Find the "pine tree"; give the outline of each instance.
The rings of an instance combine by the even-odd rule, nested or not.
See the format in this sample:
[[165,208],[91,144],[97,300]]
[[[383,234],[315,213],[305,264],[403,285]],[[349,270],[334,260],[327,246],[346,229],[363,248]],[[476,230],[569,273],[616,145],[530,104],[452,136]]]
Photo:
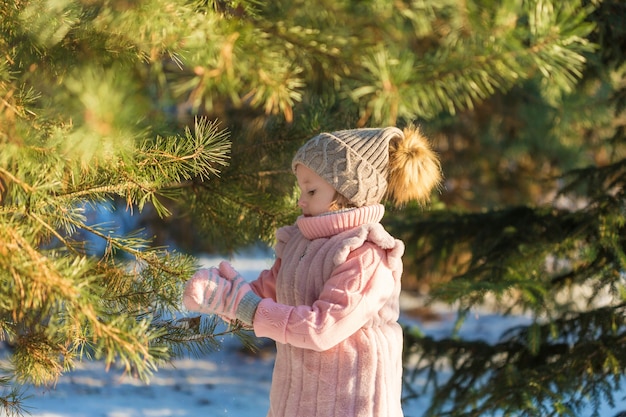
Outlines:
[[[431,298],[459,305],[458,328],[477,306],[494,303],[502,313],[525,312],[532,317],[531,325],[510,327],[495,344],[453,337],[441,341],[424,336],[415,328],[406,330],[408,355],[419,360],[406,375],[411,381],[423,375],[436,390],[426,416],[479,416],[490,415],[543,416],[579,416],[584,408],[595,416],[601,404],[612,404],[624,382],[626,326],[624,311],[626,306],[624,216],[626,166],[624,110],[624,54],[626,10],[622,2],[607,1],[596,4],[586,20],[596,28],[586,37],[598,46],[593,54],[585,54],[587,62],[575,87],[555,96],[538,80],[530,80],[506,93],[494,95],[458,120],[440,120],[441,126],[475,145],[465,146],[490,172],[481,177],[466,171],[479,166],[459,166],[448,158],[448,174],[456,181],[464,175],[480,182],[467,186],[463,195],[452,196],[463,205],[456,210],[420,214],[414,209],[392,219],[390,227],[412,245],[408,268],[415,276],[431,270]],[[450,376],[442,381],[432,372],[444,363],[450,365]],[[462,133],[467,126],[475,128],[471,133]]]
[[[552,401],[558,414],[573,413],[582,394],[598,401],[607,392],[607,375],[617,376],[624,370],[620,346],[623,314],[614,306],[577,312],[550,300],[554,291],[590,281],[612,289],[623,301],[623,197],[620,118],[623,101],[623,58],[613,41],[620,39],[619,1],[508,0],[504,1],[335,0],[331,2],[232,0],[18,0],[0,3],[0,239],[1,322],[4,338],[13,348],[3,382],[7,388],[24,383],[50,383],[82,358],[101,358],[109,365],[119,364],[145,379],[165,360],[187,349],[205,349],[215,343],[216,320],[178,315],[181,285],[197,266],[191,251],[231,251],[259,240],[271,243],[273,230],[295,218],[295,194],[288,163],[296,147],[321,130],[416,122],[424,124],[441,151],[449,187],[430,213],[414,206],[393,215],[389,223],[408,244],[407,272],[423,271],[428,263],[443,268],[441,284],[432,295],[470,309],[490,294],[535,313],[538,321],[493,347],[458,340],[438,341],[408,336],[408,353],[419,352],[427,368],[448,356],[456,367],[452,378],[438,391],[431,412],[436,415],[451,403],[454,415],[488,413],[495,410],[536,414]],[[149,227],[157,233],[123,232],[108,224],[94,224],[86,215],[96,206],[156,217]],[[550,191],[591,203],[586,210],[563,210],[538,204]],[[1,398],[8,411],[20,411],[19,391],[8,390]],[[565,340],[583,340],[591,334],[605,336],[601,345],[561,343]],[[106,244],[104,253],[91,251],[88,236],[98,236]],[[456,145],[477,163],[454,163]],[[559,363],[575,364],[561,381],[555,371]],[[559,181],[537,184],[531,174],[559,177]],[[184,253],[160,246],[172,236]],[[544,268],[546,258],[561,260],[558,270]],[[597,167],[581,168],[597,150]],[[463,181],[484,186],[469,195]],[[500,357],[513,358],[499,369]],[[589,348],[601,352],[586,360]]]
[[[165,361],[184,350],[201,351],[217,346],[217,319],[179,317],[182,284],[198,266],[194,257],[155,245],[145,232],[120,230],[118,223],[96,223],[89,217],[95,207],[142,212],[147,206],[161,216],[168,216],[167,202],[186,192],[188,181],[209,182],[228,164],[231,145],[226,131],[204,118],[197,118],[193,124],[174,130],[149,113],[155,112],[145,74],[152,46],[127,37],[119,24],[107,32],[107,19],[124,16],[123,3],[105,4],[73,2],[3,2],[0,7],[2,63],[0,67],[0,229],[1,335],[11,349],[0,381],[6,389],[1,399],[7,414],[22,413],[20,384],[53,384],[62,373],[71,370],[79,359],[101,359],[106,367],[116,366],[145,380]],[[105,243],[104,252],[96,255],[91,246],[96,237]],[[247,335],[236,326],[229,330],[246,339]],[[166,49],[162,46],[152,53],[163,54]]]

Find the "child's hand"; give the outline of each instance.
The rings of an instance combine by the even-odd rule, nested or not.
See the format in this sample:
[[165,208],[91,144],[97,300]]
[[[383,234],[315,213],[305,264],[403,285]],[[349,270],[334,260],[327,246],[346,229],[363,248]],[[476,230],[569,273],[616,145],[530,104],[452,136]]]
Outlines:
[[[210,314],[217,314],[226,319],[231,320],[239,319],[248,325],[252,324],[253,315],[260,298],[253,293],[248,283],[228,264],[224,262],[219,267],[224,269],[224,276],[228,276],[228,280],[220,275],[220,270],[214,267],[200,270],[187,282],[183,296],[183,305],[190,310]],[[244,311],[239,311],[240,305],[245,296]]]

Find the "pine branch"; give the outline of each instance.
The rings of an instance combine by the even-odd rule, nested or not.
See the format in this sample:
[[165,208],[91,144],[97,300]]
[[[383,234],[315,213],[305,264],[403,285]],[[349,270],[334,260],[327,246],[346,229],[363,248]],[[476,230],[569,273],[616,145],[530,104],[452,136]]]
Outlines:
[[[528,416],[539,415],[577,415],[589,399],[612,402],[614,392],[619,390],[622,380],[621,376],[626,368],[624,345],[626,338],[624,311],[626,305],[621,305],[570,315],[545,324],[536,323],[511,329],[501,336],[501,340],[493,345],[484,342],[452,339],[435,340],[431,338],[415,337],[409,332],[405,332],[405,337],[413,338],[407,343],[411,348],[410,354],[420,358],[416,370],[411,373],[412,380],[424,374],[429,375],[428,383],[436,387],[434,400],[425,415],[473,416],[490,415],[499,412]],[[450,376],[441,381],[432,378],[440,378],[431,371],[440,368],[442,358],[446,358],[452,369]]]
[[[453,37],[446,45],[424,55],[417,61],[413,54],[401,48],[373,48],[364,56],[363,67],[370,72],[371,77],[362,81],[364,85],[352,91],[353,98],[366,103],[360,125],[371,117],[378,122],[393,123],[398,119],[431,118],[442,111],[454,115],[458,111],[474,108],[475,104],[493,95],[496,91],[505,92],[515,85],[536,75],[536,70],[540,71],[546,83],[556,84],[562,93],[571,92],[578,79],[582,77],[586,53],[593,51],[593,46],[585,39],[594,26],[581,23],[591,11],[561,5],[561,10],[541,9],[541,3],[526,2],[527,10],[520,10],[519,22],[524,15],[533,16],[528,27],[519,26],[512,29],[501,27],[476,28],[476,32],[463,38]],[[492,37],[492,32],[506,29],[505,36]],[[547,30],[558,26],[561,31]],[[522,39],[528,39],[528,43],[523,43]]]

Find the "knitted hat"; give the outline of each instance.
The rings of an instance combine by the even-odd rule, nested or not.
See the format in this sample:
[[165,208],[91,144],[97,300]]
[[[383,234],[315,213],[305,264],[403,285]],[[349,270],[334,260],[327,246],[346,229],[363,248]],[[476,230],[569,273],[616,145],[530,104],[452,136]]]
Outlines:
[[382,128],[342,130],[330,133],[322,133],[306,142],[297,152],[292,161],[292,168],[295,173],[296,164],[303,164],[315,172],[326,181],[337,191],[358,207],[379,203],[385,195],[388,185],[387,181],[389,156],[389,142],[396,137],[402,137],[403,133],[400,129],[394,127]]

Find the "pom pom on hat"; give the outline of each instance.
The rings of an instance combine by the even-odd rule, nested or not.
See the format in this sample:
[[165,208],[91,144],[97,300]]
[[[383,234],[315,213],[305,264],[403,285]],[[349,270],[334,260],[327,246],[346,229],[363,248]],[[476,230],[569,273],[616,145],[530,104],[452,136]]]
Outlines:
[[389,147],[388,184],[387,197],[397,205],[402,205],[412,200],[422,203],[429,203],[432,190],[440,186],[442,179],[442,175],[440,161],[432,149],[426,137],[414,126],[405,127],[402,135],[390,141]]
[[438,158],[431,149],[425,137],[413,126],[402,131],[395,127],[380,128],[343,130],[330,133],[322,133],[309,140],[297,151],[291,164],[294,173],[298,164],[303,164],[314,171],[357,207],[379,203],[387,196],[396,204],[401,205],[413,199],[423,203],[429,200],[430,191],[441,182],[441,172]]

